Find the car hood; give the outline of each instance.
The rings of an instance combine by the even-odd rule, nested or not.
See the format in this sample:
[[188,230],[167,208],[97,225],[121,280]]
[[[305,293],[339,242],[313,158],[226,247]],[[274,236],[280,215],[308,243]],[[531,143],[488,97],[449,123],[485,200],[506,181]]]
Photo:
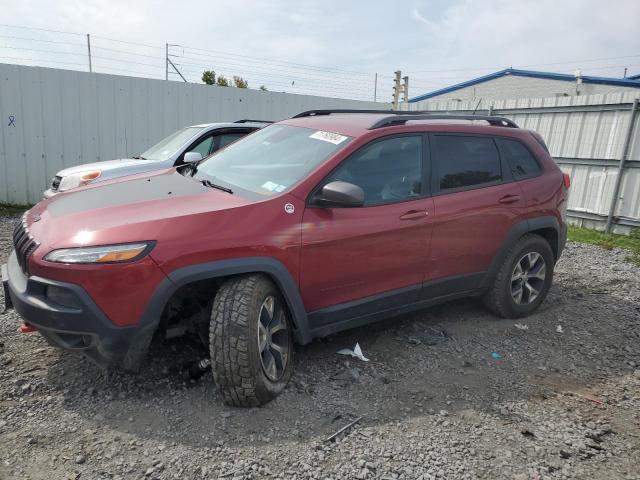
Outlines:
[[206,187],[192,178],[183,176],[172,169],[95,185],[60,194],[39,203],[28,212],[26,220],[30,232],[39,243],[50,248],[58,248],[131,242],[183,235],[197,235],[198,230],[211,228],[212,216],[225,210],[227,218],[235,210],[253,202],[242,197]]
[[155,168],[162,168],[163,165],[172,166],[174,161],[170,160],[168,161],[154,160],[147,160],[127,158],[82,164],[64,169],[58,172],[57,175],[63,177],[76,173],[99,169],[103,172],[103,176],[107,172],[118,169],[126,168],[132,172],[140,172]]

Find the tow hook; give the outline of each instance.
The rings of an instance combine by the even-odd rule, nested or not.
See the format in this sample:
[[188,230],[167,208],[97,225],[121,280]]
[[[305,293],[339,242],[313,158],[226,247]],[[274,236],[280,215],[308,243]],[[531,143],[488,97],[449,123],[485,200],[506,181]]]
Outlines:
[[209,358],[205,358],[201,360],[193,363],[188,369],[188,373],[191,379],[196,380],[203,376],[211,367],[211,363]]
[[21,333],[29,333],[36,332],[37,330],[35,327],[25,322],[21,325],[19,330],[20,330]]

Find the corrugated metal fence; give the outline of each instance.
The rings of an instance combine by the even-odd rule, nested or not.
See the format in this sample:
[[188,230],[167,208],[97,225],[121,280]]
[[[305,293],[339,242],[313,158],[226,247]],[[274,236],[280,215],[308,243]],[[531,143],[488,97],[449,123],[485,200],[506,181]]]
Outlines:
[[186,125],[246,118],[273,120],[283,119],[305,110],[325,108],[390,108],[389,104],[205,85],[35,67],[0,64],[0,202],[19,203],[33,203],[39,201],[52,176],[60,169],[82,163],[126,157],[139,153],[172,132]]
[[[634,125],[630,125],[633,103],[638,94],[633,92],[586,96],[509,100],[486,102],[473,102],[437,101],[427,103],[427,110],[470,113],[475,110],[479,114],[491,113],[513,119],[519,126],[539,132],[545,140],[554,158],[564,171],[571,175],[572,183],[569,201],[569,214],[574,223],[592,228],[604,228],[614,197],[621,159],[625,156],[625,143],[628,144],[617,199],[613,213],[613,230],[622,233],[627,233],[631,227],[640,227],[640,115],[636,115]],[[413,106],[404,104],[401,108],[414,110]],[[426,109],[423,103],[421,109]]]

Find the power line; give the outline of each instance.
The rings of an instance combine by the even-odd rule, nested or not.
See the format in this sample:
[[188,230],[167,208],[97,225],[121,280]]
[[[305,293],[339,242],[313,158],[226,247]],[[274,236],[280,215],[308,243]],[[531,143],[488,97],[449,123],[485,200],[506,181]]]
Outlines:
[[[607,57],[592,59],[569,61],[546,63],[538,64],[520,65],[519,68],[525,68],[556,65],[562,65],[593,62],[597,61],[612,60],[628,58],[640,57],[640,54],[631,55],[612,57]],[[474,67],[472,68],[449,69],[443,70],[422,70],[412,71],[408,73],[437,73],[459,71],[469,71],[492,70],[498,70],[506,68],[504,67]]]
[[[18,57],[0,56],[0,58],[13,60],[24,61],[42,62],[44,60],[40,59],[26,58]],[[85,63],[72,62],[56,61],[47,59],[46,62],[51,63],[63,64],[72,65],[85,65]],[[43,65],[39,65],[37,66],[41,66]]]
[[81,46],[85,46],[85,44],[76,42],[59,41],[43,39],[39,39],[26,37],[20,37],[14,36],[0,35],[0,38],[3,38],[15,40],[22,40],[38,42],[42,42],[56,44],[61,44]]
[[33,27],[21,26],[5,24],[0,24],[0,28],[1,27],[30,30],[36,30],[49,32],[54,33],[74,35],[82,36],[86,35],[83,33],[71,32],[67,31],[55,30],[37,27]]

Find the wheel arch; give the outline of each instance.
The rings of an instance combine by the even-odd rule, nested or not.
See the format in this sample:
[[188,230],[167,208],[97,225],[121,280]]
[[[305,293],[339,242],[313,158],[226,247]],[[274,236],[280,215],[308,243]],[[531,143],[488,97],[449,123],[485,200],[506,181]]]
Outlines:
[[538,234],[547,240],[557,261],[562,250],[560,225],[558,219],[554,216],[542,216],[526,219],[518,222],[512,226],[499,248],[492,261],[485,277],[481,285],[481,290],[486,290],[493,280],[512,246],[521,238],[525,235],[531,233]]
[[270,257],[248,257],[244,258],[217,261],[183,267],[171,272],[156,289],[141,318],[134,339],[137,344],[148,345],[159,324],[162,313],[167,303],[179,288],[194,282],[232,276],[241,274],[260,273],[265,274],[271,278],[282,293],[294,323],[296,341],[302,344],[310,342],[311,338],[307,315],[295,281],[286,267],[280,262]]

